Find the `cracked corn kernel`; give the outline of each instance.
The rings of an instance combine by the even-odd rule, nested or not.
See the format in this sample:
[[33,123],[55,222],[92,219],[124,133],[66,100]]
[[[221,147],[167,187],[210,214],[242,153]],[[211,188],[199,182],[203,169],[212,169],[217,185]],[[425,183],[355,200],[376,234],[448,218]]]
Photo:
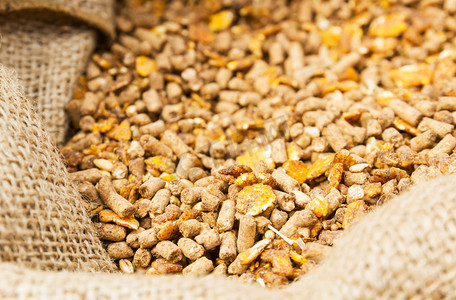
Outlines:
[[125,120],[108,132],[107,135],[109,138],[114,139],[119,141],[122,140],[130,140],[132,136],[132,132],[130,128],[130,124],[129,122]]
[[344,167],[345,166],[341,163],[336,163],[332,165],[329,172],[328,179],[331,188],[335,188],[337,189],[341,181],[343,173]]
[[254,167],[255,165],[261,161],[265,161],[266,165],[272,168],[275,168],[275,164],[271,157],[271,151],[267,149],[264,147],[255,147],[252,149],[250,149],[246,151],[241,155],[236,158],[236,160],[239,164],[246,165],[250,167]]
[[246,173],[242,174],[231,183],[233,183],[241,187],[245,187],[259,182],[258,178],[256,177],[254,173]]
[[155,156],[148,158],[144,161],[148,169],[150,168],[156,170],[161,171],[159,172],[173,173],[175,169],[175,165],[172,160],[172,159],[162,156]]
[[317,217],[325,217],[328,213],[329,207],[329,203],[323,198],[318,196],[313,199],[307,204],[306,209],[309,209],[313,211]]
[[283,164],[283,167],[288,175],[299,182],[300,184],[304,183],[307,177],[308,168],[306,164],[304,162],[297,160],[289,160]]
[[245,173],[251,172],[254,170],[248,166],[240,164],[241,165],[232,165],[226,168],[219,170],[219,173],[223,175],[226,175],[235,177],[235,178]]
[[350,203],[347,207],[342,225],[344,229],[345,229],[352,225],[354,221],[365,213],[367,212],[367,207],[364,201],[360,200],[357,200],[357,201]]
[[405,16],[401,14],[394,13],[392,14],[388,14],[382,15],[378,17],[372,21],[369,27],[369,35],[373,36],[382,37],[397,37],[405,31],[409,27],[405,21]]
[[334,159],[335,155],[331,154],[332,155],[329,155],[319,159],[312,164],[308,170],[307,175],[307,180],[312,180],[322,175],[329,169],[331,164]]
[[416,136],[422,133],[422,132],[415,127],[411,125],[407,122],[396,116],[393,122],[394,127],[395,127],[399,130],[401,130],[409,133],[413,135],[414,136]]
[[228,10],[224,10],[211,16],[210,15],[210,19],[209,26],[211,31],[216,32],[226,29],[231,25],[235,17],[234,13],[232,11]]
[[263,251],[270,243],[272,241],[268,239],[265,239],[258,242],[253,246],[245,251],[239,254],[239,258],[241,262],[241,264],[245,265],[249,264],[255,260]]
[[157,66],[155,61],[146,56],[138,56],[136,59],[136,71],[140,76],[145,77],[149,76],[152,72],[157,71]]
[[398,87],[402,87],[406,88],[416,86],[425,85],[429,84],[432,80],[432,72],[431,68],[428,64],[420,63],[421,64],[407,65],[403,66],[398,69],[394,69],[390,71],[389,75],[391,79],[395,82]]
[[118,225],[126,227],[130,229],[137,230],[139,227],[139,222],[133,217],[126,217],[122,218],[112,211],[107,209],[103,210],[98,213],[99,219],[102,222],[113,222],[117,224]]
[[290,142],[288,146],[287,147],[287,153],[289,160],[296,160],[294,161],[300,160],[302,152],[300,147],[294,142]]
[[236,209],[243,214],[255,216],[261,213],[274,205],[276,201],[276,197],[271,187],[267,185],[261,184],[255,184],[250,186],[244,187],[238,194],[236,198]]

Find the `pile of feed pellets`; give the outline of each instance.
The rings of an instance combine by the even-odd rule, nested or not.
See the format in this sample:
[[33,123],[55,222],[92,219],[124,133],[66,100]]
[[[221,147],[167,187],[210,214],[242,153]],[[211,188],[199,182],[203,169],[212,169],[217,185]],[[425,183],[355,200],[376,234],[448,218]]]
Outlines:
[[71,137],[59,150],[110,255],[125,273],[206,275],[215,274],[270,287],[282,287],[318,266],[332,248],[333,242],[361,217],[419,183],[456,170],[456,130],[456,0],[393,1],[317,0],[312,1],[180,0],[126,0],[117,2],[117,38],[111,46],[97,51],[92,57],[71,101],[65,106],[72,125]]

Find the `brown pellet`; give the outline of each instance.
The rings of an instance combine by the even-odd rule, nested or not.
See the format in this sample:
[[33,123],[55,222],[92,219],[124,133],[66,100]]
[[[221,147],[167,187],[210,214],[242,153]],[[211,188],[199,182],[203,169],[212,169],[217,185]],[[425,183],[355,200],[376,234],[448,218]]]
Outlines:
[[93,168],[91,169],[83,170],[71,173],[70,174],[70,180],[78,182],[84,182],[86,181],[95,184],[101,179],[103,175],[101,171],[99,169]]
[[114,224],[106,223],[98,223],[97,230],[97,234],[100,239],[119,242],[124,240],[126,236],[126,229],[125,227]]
[[181,251],[183,255],[192,261],[194,261],[198,259],[203,256],[205,251],[203,246],[202,246],[191,239],[187,238],[183,237],[185,238],[180,238],[178,242],[178,246]]
[[194,240],[198,243],[202,245],[207,250],[211,250],[215,248],[220,245],[221,242],[219,233],[216,230],[212,229],[203,229],[200,234],[195,237]]
[[185,275],[201,276],[210,273],[214,268],[212,261],[208,259],[205,257],[201,257],[183,269],[182,273]]
[[220,247],[219,256],[221,259],[229,261],[233,261],[235,258],[237,254],[237,249],[236,236],[235,232],[231,230],[226,232],[221,235],[221,243]]
[[297,190],[299,191],[301,189],[298,181],[294,179],[288,175],[282,170],[277,169],[273,171],[272,176],[277,183],[280,188],[281,189],[285,192],[287,193],[291,193],[292,191]]
[[338,127],[334,124],[329,124],[328,126],[323,129],[322,133],[324,137],[325,137],[332,149],[336,152],[337,152],[343,149],[347,146],[347,142],[345,138],[340,131]]
[[176,263],[182,260],[182,253],[178,246],[172,242],[168,241],[160,241],[152,250],[152,254],[156,256],[162,257],[169,261],[173,263]]
[[198,220],[194,219],[189,219],[191,220],[186,220],[179,223],[179,230],[183,237],[187,238],[191,238],[197,236],[201,231],[201,224]]
[[140,248],[136,250],[136,251],[133,258],[133,266],[136,268],[147,268],[150,264],[152,257],[151,253],[148,249]]
[[237,240],[237,249],[239,253],[240,253],[246,250],[251,247],[252,247],[255,242],[256,228],[256,223],[253,217],[252,216],[248,216],[246,215],[241,218],[239,222],[239,226]]
[[142,184],[139,188],[139,192],[144,198],[151,199],[159,190],[164,188],[166,183],[165,181],[159,178],[153,177],[148,180]]
[[157,236],[157,229],[155,228],[152,228],[145,230],[138,233],[138,242],[141,248],[149,248],[155,245],[159,242],[159,240]]
[[453,125],[443,122],[438,121],[430,118],[425,117],[420,123],[418,127],[419,130],[424,131],[431,130],[437,134],[439,138],[442,138],[453,131],[454,127]]
[[168,205],[170,201],[171,193],[168,189],[159,189],[155,194],[151,200],[150,211],[151,212],[156,214],[160,214],[164,212]]
[[134,254],[133,249],[128,246],[126,242],[115,242],[117,243],[112,243],[108,245],[107,250],[109,256],[114,259],[119,259],[132,257]]
[[103,177],[98,183],[96,187],[99,194],[104,203],[110,208],[117,214],[121,217],[127,217],[133,215],[135,211],[135,207],[128,201],[117,193],[114,188],[111,181],[108,177]]
[[445,110],[456,111],[456,97],[439,97],[438,100],[438,110]]
[[432,130],[429,130],[421,134],[410,140],[410,145],[411,149],[418,152],[424,149],[429,148],[432,146],[435,141],[437,137],[436,133]]
[[317,219],[315,215],[312,211],[308,209],[303,209],[305,210],[296,211],[286,222],[282,227],[280,230],[281,233],[288,237],[289,237],[293,236],[296,232],[298,228],[305,227],[313,226],[317,221]]
[[448,134],[433,148],[427,153],[427,157],[432,157],[437,155],[441,153],[445,153],[450,154],[456,146],[456,138],[450,134]]
[[395,113],[397,115],[404,120],[414,126],[417,126],[418,124],[421,120],[423,116],[422,113],[413,107],[399,99],[392,99],[394,100],[390,101],[388,105]]

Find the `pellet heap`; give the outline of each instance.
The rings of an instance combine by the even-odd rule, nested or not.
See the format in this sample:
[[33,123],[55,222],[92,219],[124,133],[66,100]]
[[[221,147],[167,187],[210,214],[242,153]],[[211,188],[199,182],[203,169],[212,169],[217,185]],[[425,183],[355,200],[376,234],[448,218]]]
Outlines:
[[355,219],[422,181],[455,171],[456,59],[456,1],[321,1],[213,1],[150,1],[130,0],[119,6],[117,20],[118,38],[109,51],[95,53],[67,110],[76,132],[61,150],[72,178],[76,182],[110,255],[124,272],[143,272],[149,275],[174,273],[193,274],[224,274],[272,287],[288,283],[318,264],[335,240]]

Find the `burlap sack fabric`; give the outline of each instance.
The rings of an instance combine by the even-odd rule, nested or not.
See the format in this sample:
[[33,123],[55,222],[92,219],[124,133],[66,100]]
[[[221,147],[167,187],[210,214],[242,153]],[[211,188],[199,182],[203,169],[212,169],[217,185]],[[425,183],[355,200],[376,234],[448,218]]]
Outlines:
[[[95,28],[102,32],[107,40],[113,37],[114,30],[112,24],[112,17],[113,13],[112,0],[42,0],[36,1],[14,0],[0,0],[0,31],[1,39],[0,56],[3,64],[16,70],[20,78],[25,82],[24,89],[26,96],[33,100],[36,110],[43,120],[48,131],[56,142],[62,142],[65,136],[67,121],[64,111],[64,106],[71,98],[74,92],[75,85],[87,62],[90,55],[94,48],[96,39]],[[65,26],[77,21],[82,21],[89,26]]]
[[[29,100],[24,95],[14,73],[0,66],[0,164],[0,254],[0,299],[114,299],[137,298],[168,299],[301,299],[452,299],[456,297],[456,195],[453,191],[456,176],[443,177],[423,184],[391,201],[363,219],[338,240],[329,258],[316,270],[284,290],[267,290],[228,279],[211,277],[193,278],[179,276],[167,277],[148,277],[141,275],[112,274],[113,267],[94,231],[73,187],[45,128],[60,128],[53,118],[46,119],[46,104],[37,112],[43,116],[47,125],[43,125],[32,107],[34,95],[53,95],[56,84],[44,82],[44,73],[53,68],[50,55],[35,60],[26,57],[15,62],[25,90],[30,96],[30,91],[36,92]],[[60,38],[79,51],[68,64],[68,74],[76,78],[92,48],[94,35],[89,29],[73,29],[69,32],[48,32],[47,41]],[[21,19],[18,27],[26,30],[22,42],[30,36],[40,37],[40,30]],[[42,76],[24,77],[18,69],[25,65],[29,71],[41,66]],[[5,35],[0,52],[1,63],[13,65],[4,59],[13,53],[13,44],[5,50]],[[5,31],[11,19],[3,16],[0,30]],[[64,90],[72,90],[74,81],[67,81]],[[92,39],[90,47],[75,44]],[[51,78],[55,78],[59,72],[53,70]],[[94,271],[106,271],[103,273],[90,273]],[[33,41],[35,47],[41,43]],[[56,48],[56,57],[60,50]]]

